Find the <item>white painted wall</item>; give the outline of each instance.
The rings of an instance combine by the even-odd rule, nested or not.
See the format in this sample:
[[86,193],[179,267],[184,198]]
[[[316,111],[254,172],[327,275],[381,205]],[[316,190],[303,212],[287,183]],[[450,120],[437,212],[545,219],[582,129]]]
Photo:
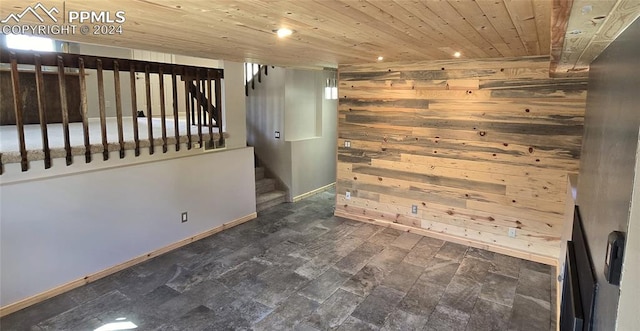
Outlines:
[[222,89],[223,103],[223,117],[225,124],[223,128],[225,132],[229,133],[229,137],[226,141],[226,149],[246,147],[247,143],[247,129],[246,120],[247,114],[246,99],[244,91],[244,64],[236,62],[224,61],[222,65],[225,77],[223,81]]
[[204,67],[219,68],[223,68],[223,61],[219,60],[202,58],[188,56],[184,55],[179,55],[177,54],[173,56],[174,63],[182,65],[186,65]]
[[[250,88],[246,106],[247,112],[246,122],[248,143],[255,148],[255,153],[264,164],[289,190],[292,186],[291,167],[291,145],[284,138],[284,109],[285,105],[284,92],[286,69],[269,67],[268,76],[263,76],[262,83],[255,82],[255,89]],[[277,139],[274,135],[275,131],[281,132],[281,138]]]
[[[95,165],[77,164],[83,172],[64,173],[65,167],[55,167],[47,171],[47,177],[26,180],[3,181],[0,186],[0,305],[4,306],[121,263],[255,212],[255,191],[252,147],[232,150],[208,152],[192,152],[189,156],[157,161],[156,157],[142,156],[135,160],[148,162],[108,168],[96,156]],[[189,221],[184,223],[179,222],[182,211],[188,211]],[[111,157],[118,159],[114,152]]]
[[337,151],[337,100],[330,100],[324,99],[323,93],[324,83],[328,77],[334,77],[334,73],[323,71],[321,72],[314,72],[314,78],[316,82],[318,107],[322,111],[318,112],[321,116],[317,126],[319,129],[319,137],[292,142],[292,176],[293,180],[292,193],[293,198],[335,182],[336,177]]
[[287,69],[285,75],[285,119],[284,138],[288,141],[296,141],[314,138],[322,136],[320,123],[322,119],[322,107],[321,100],[323,88],[319,86],[318,73],[306,70]]

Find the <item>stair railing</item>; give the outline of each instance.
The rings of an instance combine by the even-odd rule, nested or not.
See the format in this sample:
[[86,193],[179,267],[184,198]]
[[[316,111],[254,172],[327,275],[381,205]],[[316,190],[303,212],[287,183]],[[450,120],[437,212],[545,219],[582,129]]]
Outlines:
[[[208,126],[208,144],[214,147],[224,147],[224,138],[222,122],[221,82],[224,77],[224,69],[218,69],[126,59],[63,53],[19,51],[0,49],[0,63],[9,64],[12,90],[3,96],[10,94],[13,101],[13,110],[18,137],[20,165],[23,172],[29,170],[29,160],[38,160],[39,153],[28,152],[26,144],[23,116],[25,105],[23,101],[29,98],[37,98],[37,108],[42,137],[42,152],[45,168],[50,168],[52,156],[49,144],[48,113],[53,107],[45,98],[45,86],[43,71],[49,74],[57,74],[58,80],[56,88],[59,92],[59,106],[62,116],[62,126],[64,141],[64,153],[67,165],[71,165],[78,148],[72,148],[69,127],[69,115],[71,111],[77,112],[67,100],[67,89],[69,72],[77,73],[80,98],[79,110],[82,122],[85,162],[92,162],[92,146],[101,148],[104,160],[109,159],[109,150],[119,150],[119,158],[125,158],[127,144],[124,139],[123,115],[126,105],[122,105],[122,86],[120,80],[120,72],[130,72],[130,84],[131,102],[129,113],[132,117],[135,156],[140,156],[140,144],[135,73],[144,73],[147,126],[149,147],[149,154],[154,154],[156,145],[162,145],[163,153],[167,153],[169,140],[174,140],[176,152],[180,150],[180,145],[184,137],[179,131],[180,113],[186,114],[186,145],[188,150],[193,147],[191,124],[198,126],[197,140],[202,147],[203,141],[202,125]],[[89,135],[86,74],[86,69],[95,69],[97,73],[99,113],[101,136],[101,144],[96,146],[91,144]],[[109,142],[107,136],[104,75],[104,71],[112,71],[114,80],[115,106],[117,121],[118,143]],[[157,75],[159,83],[160,114],[156,115],[157,110],[152,106],[151,75]],[[165,78],[171,76],[173,101],[168,117],[165,102]],[[192,121],[189,112],[192,105],[208,110],[208,120],[199,116]],[[162,134],[161,140],[153,137],[153,117],[161,118]],[[185,105],[179,105],[178,96],[179,80],[184,83]],[[172,117],[174,124],[174,137],[167,137],[166,119]],[[35,75],[34,87],[21,85],[21,80],[28,75]],[[0,174],[3,173],[5,159],[0,152]],[[219,136],[217,146],[214,142],[214,120]],[[196,86],[195,100],[191,97],[194,86]],[[31,66],[34,69],[23,69],[24,65]],[[28,95],[29,91],[35,91],[34,95]],[[215,105],[210,101],[215,99]]]
[[[264,71],[265,76],[268,76],[268,65],[264,65],[252,63],[245,63],[245,69],[246,73],[251,73],[251,77],[250,79],[249,74],[245,74],[245,95],[248,96],[249,94],[249,83],[251,83],[251,90],[255,89],[255,81],[257,77],[258,83],[262,83],[262,72]],[[275,66],[270,66],[273,68]]]

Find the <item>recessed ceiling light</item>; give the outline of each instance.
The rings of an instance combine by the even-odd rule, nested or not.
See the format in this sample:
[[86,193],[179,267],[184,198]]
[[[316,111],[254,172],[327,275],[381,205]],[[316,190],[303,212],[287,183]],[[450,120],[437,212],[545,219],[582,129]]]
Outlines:
[[459,58],[461,55],[461,53],[459,52],[455,52],[453,55],[454,57]]
[[378,61],[382,61],[384,59],[383,56],[378,56],[377,59]]
[[290,36],[293,32],[293,30],[286,28],[281,28],[279,29],[274,31],[277,35],[280,38],[284,38]]

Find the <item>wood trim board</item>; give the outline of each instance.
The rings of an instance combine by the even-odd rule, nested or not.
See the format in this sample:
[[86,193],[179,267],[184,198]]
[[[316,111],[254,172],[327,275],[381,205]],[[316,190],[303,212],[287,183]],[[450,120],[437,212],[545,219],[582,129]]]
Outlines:
[[294,197],[292,202],[297,202],[303,199],[322,192],[327,190],[333,187],[335,187],[336,183],[334,181],[333,183],[323,186],[319,188],[303,194]]
[[342,211],[336,209],[335,216],[346,218],[351,220],[363,222],[391,228],[424,236],[438,239],[482,249],[501,254],[554,266],[557,266],[557,259],[547,256],[531,253],[526,253],[519,250],[512,249],[498,245],[487,243],[471,239],[454,236],[443,233],[417,228],[402,224],[385,221],[360,215],[356,215]]

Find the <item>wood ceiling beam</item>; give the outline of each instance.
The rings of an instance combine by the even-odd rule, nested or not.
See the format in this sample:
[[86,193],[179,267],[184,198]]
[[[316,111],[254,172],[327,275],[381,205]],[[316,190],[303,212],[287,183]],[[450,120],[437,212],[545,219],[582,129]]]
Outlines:
[[552,41],[551,50],[550,77],[584,76],[588,75],[589,66],[612,41],[640,16],[640,1],[636,0],[553,0],[553,12],[551,37]]
[[559,62],[563,51],[569,16],[571,12],[573,0],[553,0],[552,8],[551,31],[550,67],[550,76],[554,77],[558,68]]

